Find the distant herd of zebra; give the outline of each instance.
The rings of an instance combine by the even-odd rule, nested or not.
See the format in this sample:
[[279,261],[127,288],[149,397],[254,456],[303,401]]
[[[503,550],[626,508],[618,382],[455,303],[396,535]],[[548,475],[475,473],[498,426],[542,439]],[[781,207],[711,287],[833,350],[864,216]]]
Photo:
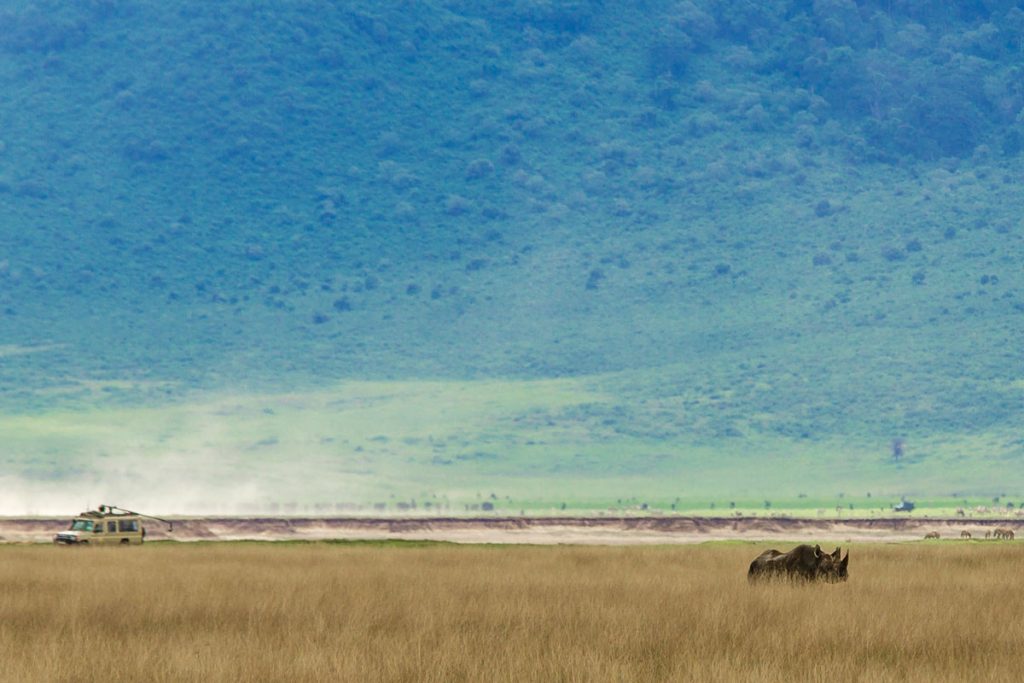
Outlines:
[[[984,534],[984,539],[1014,540],[1015,535],[1013,530],[1008,528],[999,527],[992,530],[987,530]],[[937,531],[928,532],[924,537],[926,539],[940,539],[941,537]],[[960,539],[969,540],[973,538],[971,533],[964,529],[960,534]]]

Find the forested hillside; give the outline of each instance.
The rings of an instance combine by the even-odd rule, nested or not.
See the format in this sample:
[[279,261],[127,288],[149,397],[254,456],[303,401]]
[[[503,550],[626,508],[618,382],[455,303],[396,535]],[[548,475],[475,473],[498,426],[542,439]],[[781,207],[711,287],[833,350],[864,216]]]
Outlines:
[[777,444],[850,443],[885,460],[893,438],[949,457],[1018,458],[1024,392],[1022,239],[1024,3],[1006,0],[719,0],[614,2],[542,0],[485,3],[463,0],[158,2],[145,0],[8,2],[0,14],[0,399],[7,413],[178,405],[225,393],[313,391],[344,381],[580,381],[601,394],[569,416],[583,433],[616,428],[643,440],[735,452],[762,438]]

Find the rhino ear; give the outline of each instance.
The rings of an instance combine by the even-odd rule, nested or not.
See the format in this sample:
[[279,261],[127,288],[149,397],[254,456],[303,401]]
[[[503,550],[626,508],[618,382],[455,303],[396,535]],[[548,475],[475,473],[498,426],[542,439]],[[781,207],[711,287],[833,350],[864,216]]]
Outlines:
[[814,554],[817,559],[821,556],[821,550],[819,545],[815,545],[814,550]]
[[837,561],[839,561],[841,554],[841,548],[837,547],[833,553],[831,553],[832,558]]

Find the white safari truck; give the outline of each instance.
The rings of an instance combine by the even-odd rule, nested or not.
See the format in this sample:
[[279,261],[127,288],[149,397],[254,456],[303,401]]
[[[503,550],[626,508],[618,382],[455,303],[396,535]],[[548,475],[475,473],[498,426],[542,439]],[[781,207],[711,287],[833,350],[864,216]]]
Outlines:
[[138,545],[144,542],[146,531],[142,524],[142,518],[152,519],[167,524],[169,532],[174,529],[172,523],[166,520],[108,505],[100,505],[98,509],[84,512],[77,516],[71,523],[69,528],[56,534],[53,540],[55,544],[80,545]]

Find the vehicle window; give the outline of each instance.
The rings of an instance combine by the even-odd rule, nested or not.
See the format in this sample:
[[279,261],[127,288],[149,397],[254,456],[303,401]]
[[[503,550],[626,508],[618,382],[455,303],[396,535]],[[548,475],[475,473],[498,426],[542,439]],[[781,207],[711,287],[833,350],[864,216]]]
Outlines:
[[93,522],[88,520],[74,520],[70,528],[71,530],[84,531],[93,531]]
[[93,528],[93,532],[96,533],[102,533],[104,528],[102,522],[98,522],[100,523],[96,523],[95,527]]
[[138,520],[119,520],[119,532],[138,532]]
[[116,532],[116,522],[112,521],[108,521],[107,524],[107,531],[108,533],[112,533]]

